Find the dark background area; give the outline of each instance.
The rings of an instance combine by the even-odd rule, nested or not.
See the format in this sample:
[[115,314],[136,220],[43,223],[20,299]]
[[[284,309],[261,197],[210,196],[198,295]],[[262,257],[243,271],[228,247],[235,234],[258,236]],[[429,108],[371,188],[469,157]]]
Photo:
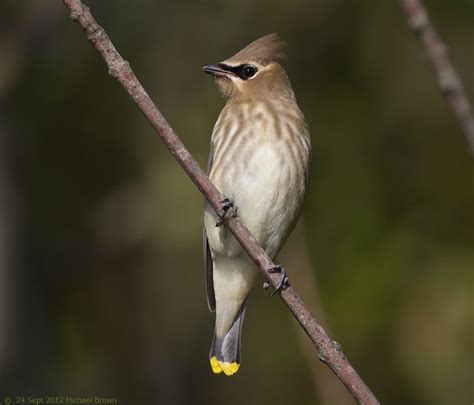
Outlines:
[[[212,375],[207,359],[215,317],[207,311],[201,248],[202,198],[121,87],[107,75],[106,67],[60,0],[3,0],[0,6],[0,402],[4,395],[99,395],[117,398],[119,404],[277,404],[351,403],[338,383],[318,360],[280,300],[262,291],[260,280],[251,297],[244,329],[242,370],[233,378]],[[275,31],[288,42],[286,68],[312,133],[313,153],[310,188],[299,230],[280,257],[295,287],[343,347],[351,362],[384,404],[471,404],[473,400],[474,362],[474,169],[459,127],[438,90],[437,78],[416,39],[409,29],[397,1],[339,0],[295,1],[134,1],[88,1],[93,13],[188,148],[205,168],[211,130],[224,101],[200,67],[225,59],[259,36]],[[471,98],[474,92],[474,4],[473,0],[424,1],[435,25],[448,46]]]

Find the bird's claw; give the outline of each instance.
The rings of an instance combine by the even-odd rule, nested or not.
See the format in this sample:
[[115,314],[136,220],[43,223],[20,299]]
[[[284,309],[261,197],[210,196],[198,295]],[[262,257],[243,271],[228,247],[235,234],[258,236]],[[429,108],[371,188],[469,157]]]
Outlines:
[[274,290],[271,295],[273,296],[276,293],[282,291],[290,285],[288,277],[286,272],[283,267],[282,267],[278,265],[268,271],[271,273],[278,273],[282,274],[282,277],[278,285]]
[[235,208],[232,202],[229,198],[225,198],[225,199],[221,201],[222,207],[221,205],[221,209],[217,214],[219,219],[217,223],[216,222],[216,227],[219,227],[223,225],[230,216],[232,217],[236,217],[237,215],[237,208]]

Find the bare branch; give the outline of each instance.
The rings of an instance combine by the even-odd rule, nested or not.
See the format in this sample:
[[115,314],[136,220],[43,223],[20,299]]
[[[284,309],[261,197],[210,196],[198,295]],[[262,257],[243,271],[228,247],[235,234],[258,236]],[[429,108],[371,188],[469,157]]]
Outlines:
[[425,8],[420,0],[400,0],[402,8],[406,15],[409,25],[421,42],[438,76],[439,86],[441,91],[454,113],[462,129],[467,142],[471,156],[474,156],[474,118],[472,107],[465,91],[463,82],[450,59],[446,45],[442,41],[431,22]]
[[[170,151],[201,192],[216,211],[220,210],[223,197],[210,181],[162,115],[136,77],[129,65],[120,55],[115,48],[104,30],[95,20],[87,7],[79,0],[63,0],[70,11],[71,18],[78,23],[85,31],[89,40],[101,54],[109,69],[109,74],[119,81],[132,99],[134,100]],[[379,404],[374,395],[362,380],[342,351],[340,345],[333,341],[307,308],[291,286],[280,293],[281,298],[309,337],[319,354],[319,359],[329,366],[360,404]],[[280,280],[280,276],[269,272],[275,265],[245,226],[236,218],[229,218],[226,225],[261,270],[263,274],[272,286],[276,288]]]

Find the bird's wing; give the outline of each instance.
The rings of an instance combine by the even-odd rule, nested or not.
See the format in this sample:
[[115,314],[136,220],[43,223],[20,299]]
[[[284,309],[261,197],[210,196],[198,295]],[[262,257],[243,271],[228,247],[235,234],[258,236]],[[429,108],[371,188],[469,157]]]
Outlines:
[[[216,305],[213,279],[213,262],[211,253],[205,229],[204,227],[203,232],[203,242],[204,262],[206,274],[206,279],[207,299],[209,310],[214,313]],[[208,161],[207,174],[209,175],[211,170],[213,158],[213,144],[211,140],[211,146],[209,154]]]

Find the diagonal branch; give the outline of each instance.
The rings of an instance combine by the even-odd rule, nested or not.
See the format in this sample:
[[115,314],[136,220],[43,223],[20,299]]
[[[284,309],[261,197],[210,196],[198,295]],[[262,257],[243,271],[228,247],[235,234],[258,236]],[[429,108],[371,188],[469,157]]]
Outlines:
[[450,59],[446,45],[442,41],[431,22],[425,8],[420,0],[400,0],[401,6],[406,15],[410,27],[418,37],[424,48],[438,76],[439,86],[443,94],[454,113],[461,127],[467,142],[471,156],[474,156],[474,116],[472,107],[465,91],[463,82]]
[[[109,74],[119,82],[139,107],[162,140],[184,170],[216,211],[220,210],[223,197],[199,166],[160,112],[138,80],[128,64],[117,51],[104,30],[95,20],[90,12],[88,7],[82,4],[81,0],[63,0],[70,11],[71,19],[77,22],[85,31],[89,40],[101,54],[109,69]],[[338,343],[332,340],[304,304],[292,287],[290,286],[280,293],[281,298],[309,337],[319,354],[319,359],[330,367],[336,375],[360,404],[378,404],[378,401],[349,362]],[[238,218],[229,218],[226,225],[261,270],[263,274],[272,286],[276,288],[279,283],[281,276],[268,272],[276,266]]]

